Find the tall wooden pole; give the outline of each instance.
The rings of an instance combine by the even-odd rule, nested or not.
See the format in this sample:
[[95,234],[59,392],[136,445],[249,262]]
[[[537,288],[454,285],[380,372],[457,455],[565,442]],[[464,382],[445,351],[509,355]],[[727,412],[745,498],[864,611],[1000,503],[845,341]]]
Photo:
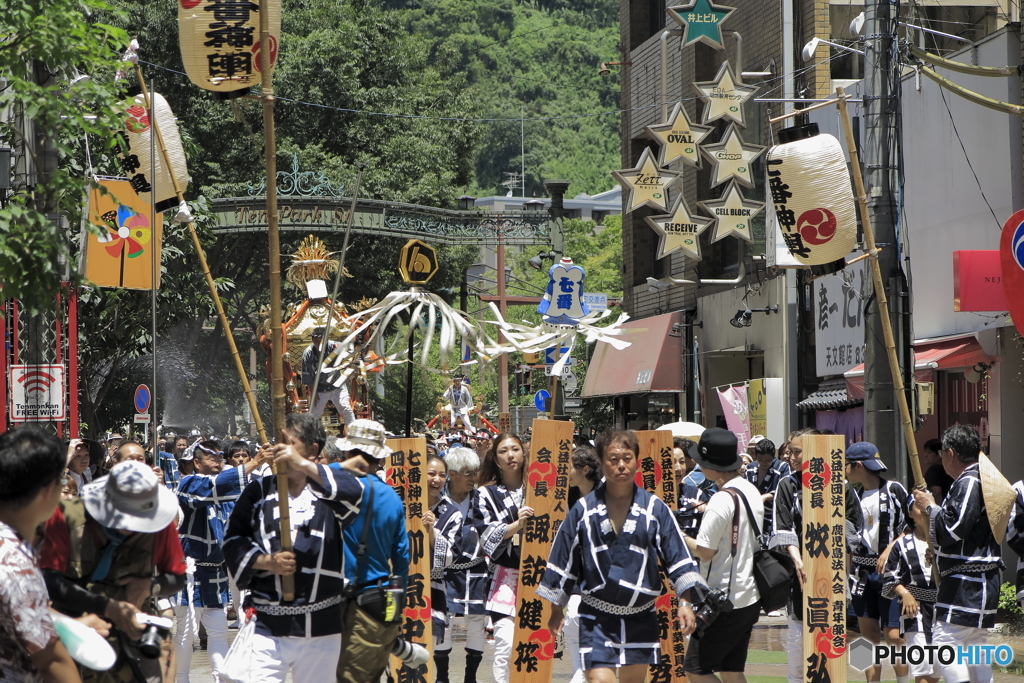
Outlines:
[[867,252],[882,331],[884,344],[897,400],[909,462],[916,486],[924,489],[925,483],[918,458],[915,435],[899,362],[895,346],[895,341],[883,279],[876,246],[869,208],[851,121],[843,88],[836,89],[844,134],[850,156],[850,162]]
[[[271,78],[271,42],[268,0],[259,0],[261,93],[265,139],[266,201],[268,228],[272,355],[271,361],[272,379],[272,413],[274,436],[280,444],[284,440],[285,410],[285,388],[283,378],[283,345],[280,252],[276,187],[276,146],[273,111],[273,94]],[[279,510],[281,550],[288,551],[292,549],[289,503],[288,467],[283,464],[277,464],[276,469]],[[294,599],[294,576],[281,576],[283,599],[288,602]]]
[[[250,384],[243,364],[227,317],[221,301],[193,221],[187,223],[193,245],[197,255],[221,325],[223,330],[241,383],[249,405],[261,442],[267,442],[267,436],[258,409],[255,396]],[[136,74],[147,109],[153,111],[150,117],[151,125],[167,170],[171,169],[171,160],[152,107],[140,67],[135,65]],[[180,186],[175,175],[169,172],[179,203],[185,201],[183,190]],[[152,394],[153,415],[155,416],[156,376],[154,371]],[[158,219],[154,213],[154,223]],[[151,418],[155,426],[155,417]],[[154,426],[154,440],[156,435]]]

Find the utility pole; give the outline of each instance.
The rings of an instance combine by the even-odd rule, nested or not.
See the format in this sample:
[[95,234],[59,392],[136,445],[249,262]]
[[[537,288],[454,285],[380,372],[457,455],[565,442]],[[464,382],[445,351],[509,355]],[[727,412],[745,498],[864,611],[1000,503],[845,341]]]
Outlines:
[[[863,154],[868,208],[877,243],[881,250],[878,257],[882,278],[891,300],[902,298],[905,286],[899,267],[896,240],[897,207],[894,189],[897,181],[896,164],[898,145],[896,119],[898,108],[898,80],[892,75],[896,17],[892,16],[889,0],[868,0],[865,7],[865,71],[863,105]],[[873,297],[867,301],[865,313],[865,440],[875,444],[888,462],[897,464],[897,473],[905,470],[904,445],[901,432],[893,379],[888,362],[877,299]],[[906,369],[905,337],[901,334],[896,345],[901,367]],[[902,330],[904,326],[893,319],[893,329]],[[891,311],[903,310],[900,305],[893,305]]]

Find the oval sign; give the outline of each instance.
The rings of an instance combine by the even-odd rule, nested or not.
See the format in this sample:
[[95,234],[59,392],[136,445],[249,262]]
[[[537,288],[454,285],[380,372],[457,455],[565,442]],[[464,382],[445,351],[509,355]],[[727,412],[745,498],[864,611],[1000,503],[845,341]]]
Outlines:
[[1000,258],[1002,274],[1002,283],[1006,297],[1007,306],[1012,320],[1018,332],[1024,333],[1024,298],[1018,295],[1024,288],[1024,209],[1011,215],[1004,224],[1001,236],[1000,247]]
[[151,393],[149,387],[143,384],[137,387],[134,396],[134,404],[137,412],[142,413],[148,412],[151,401]]

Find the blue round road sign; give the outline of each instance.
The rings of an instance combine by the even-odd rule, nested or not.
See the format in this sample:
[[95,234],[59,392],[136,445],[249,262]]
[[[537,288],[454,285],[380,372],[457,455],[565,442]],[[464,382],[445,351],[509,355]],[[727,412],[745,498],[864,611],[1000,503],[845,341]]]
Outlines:
[[145,385],[139,385],[136,390],[134,396],[134,404],[137,412],[142,413],[148,412],[151,404],[151,393],[149,387]]
[[545,406],[546,400],[550,398],[550,393],[546,390],[539,390],[535,395],[535,404],[536,408],[540,411],[545,411]]

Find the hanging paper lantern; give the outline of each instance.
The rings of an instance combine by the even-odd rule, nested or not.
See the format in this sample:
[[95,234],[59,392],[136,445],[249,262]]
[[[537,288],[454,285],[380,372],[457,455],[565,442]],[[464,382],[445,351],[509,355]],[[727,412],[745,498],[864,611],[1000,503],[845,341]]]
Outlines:
[[[259,3],[248,0],[178,0],[179,43],[183,62],[190,81],[201,88],[219,93],[226,98],[242,96],[250,87],[260,84],[261,79]],[[267,0],[269,20],[271,69],[276,61],[280,36],[281,21],[280,0]]]
[[171,177],[171,171],[183,193],[189,182],[186,159],[175,117],[165,99],[157,93],[150,92],[160,132],[171,161],[171,170],[167,169],[159,144],[151,145],[156,154],[155,169],[151,167],[150,157],[152,129],[144,97],[140,94],[135,96],[132,104],[127,110],[126,130],[130,149],[129,154],[121,159],[122,169],[140,198],[148,205],[153,184],[152,171],[156,173],[156,210],[160,212],[179,205]]
[[777,223],[787,247],[794,258],[804,266],[823,265],[846,257],[855,247],[857,232],[856,212],[851,182],[844,153],[836,137],[819,133],[816,123],[781,130],[779,137],[782,143],[771,148],[767,157],[768,191],[774,206]]
[[1018,332],[1024,333],[1024,298],[1020,294],[1024,285],[1024,210],[1016,212],[1007,219],[1002,230],[1000,244],[1001,279],[1010,316]]

